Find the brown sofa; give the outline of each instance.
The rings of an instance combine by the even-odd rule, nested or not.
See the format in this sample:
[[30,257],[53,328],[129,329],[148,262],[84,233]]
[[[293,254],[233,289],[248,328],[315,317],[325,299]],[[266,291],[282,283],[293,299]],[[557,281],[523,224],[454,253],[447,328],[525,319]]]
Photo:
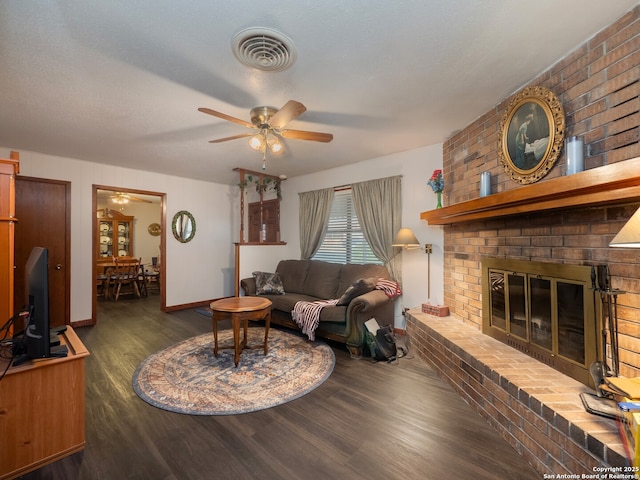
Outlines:
[[[292,318],[292,311],[297,301],[310,301],[338,299],[355,283],[363,279],[389,279],[389,273],[384,266],[369,264],[360,265],[354,264],[345,265],[311,260],[281,260],[275,270],[282,282],[284,294],[267,294],[260,295],[273,301],[271,322],[291,328],[300,329]],[[316,336],[345,343],[352,357],[361,357],[365,343],[364,323],[374,316],[380,325],[393,324],[394,318],[394,299],[389,297],[383,290],[374,289],[352,299],[347,305],[326,306],[321,311],[319,324],[315,332]],[[241,286],[246,296],[256,296],[256,281],[255,277],[241,279]]]

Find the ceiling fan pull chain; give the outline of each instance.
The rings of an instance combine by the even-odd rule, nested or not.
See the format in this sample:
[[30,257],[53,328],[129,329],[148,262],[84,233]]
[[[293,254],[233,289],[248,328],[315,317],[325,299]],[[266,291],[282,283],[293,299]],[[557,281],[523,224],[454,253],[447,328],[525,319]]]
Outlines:
[[266,148],[263,152],[263,159],[262,170],[265,171],[266,169]]

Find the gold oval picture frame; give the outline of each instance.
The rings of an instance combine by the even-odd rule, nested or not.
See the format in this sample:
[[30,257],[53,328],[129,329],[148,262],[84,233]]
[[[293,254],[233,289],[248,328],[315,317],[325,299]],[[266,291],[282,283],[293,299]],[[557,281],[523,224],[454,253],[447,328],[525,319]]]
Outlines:
[[501,120],[499,131],[498,149],[499,159],[507,174],[515,181],[521,184],[528,184],[535,183],[548,174],[562,151],[565,132],[565,117],[562,105],[554,93],[543,87],[526,87],[512,99]]

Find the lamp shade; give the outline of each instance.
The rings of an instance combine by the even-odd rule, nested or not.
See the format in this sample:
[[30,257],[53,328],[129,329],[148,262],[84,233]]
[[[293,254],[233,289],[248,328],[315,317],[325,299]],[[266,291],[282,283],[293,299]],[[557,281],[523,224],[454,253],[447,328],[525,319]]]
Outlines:
[[249,138],[249,146],[253,149],[257,151],[261,151],[263,150],[265,146],[265,141],[264,136],[261,132]]
[[393,240],[392,246],[396,247],[413,248],[420,247],[420,244],[411,229],[407,228],[401,228],[396,235]]
[[610,247],[640,248],[640,209],[638,209],[609,244]]
[[281,151],[282,149],[282,144],[279,140],[278,137],[270,133],[269,132],[266,136],[266,141],[272,153],[277,153]]

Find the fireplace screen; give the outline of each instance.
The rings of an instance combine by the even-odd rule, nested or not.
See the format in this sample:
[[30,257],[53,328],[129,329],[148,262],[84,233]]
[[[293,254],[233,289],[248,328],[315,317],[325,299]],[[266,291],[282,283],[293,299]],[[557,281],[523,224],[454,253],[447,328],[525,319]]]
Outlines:
[[596,360],[598,350],[596,330],[595,305],[596,297],[592,290],[591,267],[498,259],[484,259],[483,264],[483,332],[508,344],[542,361],[588,385],[592,382],[587,368]]

